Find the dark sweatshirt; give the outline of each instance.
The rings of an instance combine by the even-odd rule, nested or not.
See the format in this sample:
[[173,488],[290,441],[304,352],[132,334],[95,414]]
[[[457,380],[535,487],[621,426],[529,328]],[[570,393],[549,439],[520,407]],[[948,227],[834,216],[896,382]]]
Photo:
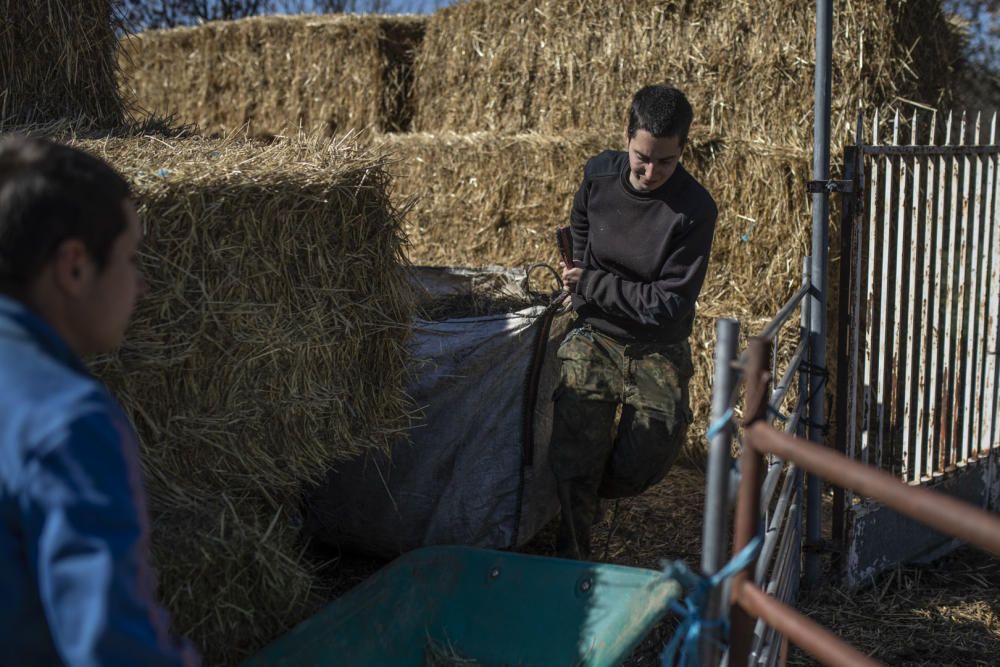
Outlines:
[[622,341],[676,343],[689,336],[692,329],[695,303],[705,278],[717,215],[716,205],[709,193],[680,164],[665,184],[649,193],[638,193],[628,182],[628,154],[623,152],[606,151],[588,160],[583,181],[574,199],[571,217],[574,259],[583,262],[584,272],[573,294],[573,305],[580,318],[596,329]]

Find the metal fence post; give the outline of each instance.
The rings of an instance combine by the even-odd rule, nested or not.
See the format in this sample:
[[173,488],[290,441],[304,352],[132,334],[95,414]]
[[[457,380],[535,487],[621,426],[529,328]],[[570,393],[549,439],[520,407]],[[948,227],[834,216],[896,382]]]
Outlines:
[[[732,459],[730,450],[733,429],[731,420],[723,426],[714,429],[710,437],[707,468],[701,568],[704,575],[711,576],[724,566],[728,533],[730,467]],[[735,373],[732,366],[738,346],[739,322],[731,319],[718,319],[716,329],[715,364],[712,390],[711,423],[714,428],[730,409],[735,380]],[[702,633],[699,653],[701,665],[718,665],[721,658],[722,628],[716,624]],[[728,605],[721,589],[711,592],[705,616],[711,620],[728,614]]]
[[[826,329],[827,273],[829,236],[828,221],[829,214],[828,192],[824,188],[812,195],[812,259],[811,280],[813,289],[811,306],[810,347],[810,367],[813,373],[810,383],[810,440],[822,441],[824,437],[822,426],[825,420],[824,400]],[[832,0],[816,0],[816,55],[814,97],[814,130],[813,181],[829,181],[829,162],[831,90]],[[810,474],[807,479],[807,509],[806,528],[807,546],[805,576],[805,586],[815,587],[821,578],[819,554],[814,550],[821,540],[821,480]]]
[[[849,339],[853,328],[856,324],[857,313],[851,313],[851,295],[856,286],[850,282],[856,256],[863,249],[853,247],[854,228],[861,203],[862,186],[858,177],[859,170],[857,166],[861,156],[859,145],[845,147],[844,156],[844,179],[852,183],[853,193],[841,199],[840,256],[837,350],[836,356],[837,384],[835,391],[835,417],[836,429],[835,448],[847,456],[848,424],[848,409],[851,404],[848,400],[849,378],[854,371],[850,366],[850,352]],[[845,495],[842,487],[833,487],[832,539],[836,548],[843,549],[845,542]],[[861,129],[861,120],[859,116],[857,136],[860,143]]]

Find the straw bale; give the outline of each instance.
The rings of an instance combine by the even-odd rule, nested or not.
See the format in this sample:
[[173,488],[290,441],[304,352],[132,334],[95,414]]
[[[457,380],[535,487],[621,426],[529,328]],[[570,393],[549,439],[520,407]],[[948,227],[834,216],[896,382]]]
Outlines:
[[267,147],[244,142],[144,137],[81,142],[84,147],[106,158],[133,181],[147,229],[143,257],[150,294],[141,302],[124,347],[102,367],[102,374],[133,411],[150,452],[148,461],[151,471],[184,472],[188,484],[237,492],[263,490],[282,503],[306,481],[319,478],[330,463],[373,447],[384,448],[406,423],[402,384],[411,300],[401,260],[400,212],[388,202],[388,178],[378,158],[344,143],[326,148],[308,141],[279,141]]
[[292,513],[284,509],[276,510],[255,498],[234,498],[224,493],[211,495],[184,490],[169,497],[155,492],[152,505],[152,543],[158,573],[161,598],[173,614],[173,627],[191,639],[203,654],[206,665],[230,665],[251,654],[316,611],[322,603],[323,584],[317,580],[317,568],[305,554]]
[[[397,158],[390,165],[398,195],[415,201],[406,221],[410,260],[417,264],[454,265],[496,264],[520,267],[542,261],[554,266],[558,263],[553,231],[569,222],[569,210],[587,158],[606,148],[618,148],[623,140],[616,136],[591,133],[497,135],[486,132],[462,135],[452,133],[383,135],[375,142]],[[714,194],[720,212],[708,275],[699,302],[699,312],[691,342],[697,368],[691,394],[696,416],[689,452],[695,460],[703,449],[703,436],[707,422],[714,339],[714,320],[718,317],[739,317],[745,331],[756,333],[801,283],[801,258],[808,253],[810,230],[806,184],[811,169],[806,152],[781,150],[761,144],[692,136],[682,162]]]
[[425,18],[409,16],[339,16],[273,16],[207,23],[201,26],[149,31],[131,37],[122,47],[123,94],[136,108],[158,115],[173,116],[178,122],[200,126],[205,132],[225,132],[247,126],[253,135],[296,133],[299,129],[328,136],[351,129],[371,127],[389,131],[408,129],[412,114],[409,97],[414,47],[423,34]]
[[[637,0],[630,2],[579,0],[472,0],[440,10],[431,17],[416,63],[414,128],[419,131],[539,131],[560,133],[572,129],[620,131],[625,121],[625,106],[636,89],[647,84],[670,80],[687,92],[700,119],[715,133],[804,148],[811,144],[815,23],[813,3],[797,1],[743,0]],[[941,0],[837,0],[834,10],[833,136],[843,136],[852,126],[859,99],[869,107],[904,97],[928,103],[938,102],[960,50],[959,33],[942,12]]]
[[111,127],[122,121],[123,105],[118,93],[116,55],[117,43],[111,0],[0,0],[0,129],[6,124],[40,123],[66,118],[82,120],[98,126]]
[[175,631],[191,636],[211,664],[234,664],[315,610],[316,572],[298,540],[300,491],[339,462],[370,449],[386,450],[409,424],[409,405],[404,393],[409,326],[415,306],[402,252],[401,211],[390,203],[383,157],[345,140],[335,144],[303,139],[263,142],[156,136],[66,137],[66,125],[40,129],[107,159],[132,182],[146,234],[141,259],[149,291],[138,307],[124,345],[117,353],[92,360],[91,366],[128,410],[140,434],[153,523],[154,560],[161,575],[160,593],[175,618]]

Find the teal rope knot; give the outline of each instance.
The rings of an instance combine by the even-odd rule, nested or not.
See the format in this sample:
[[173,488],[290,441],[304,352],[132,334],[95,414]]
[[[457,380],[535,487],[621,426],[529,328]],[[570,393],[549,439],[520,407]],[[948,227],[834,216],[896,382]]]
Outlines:
[[731,422],[734,413],[732,408],[730,407],[716,420],[710,425],[705,436],[710,440],[720,433]]
[[723,641],[728,641],[729,625],[727,618],[707,619],[703,617],[710,593],[734,575],[749,566],[758,555],[762,544],[762,536],[758,535],[737,554],[725,566],[712,576],[697,575],[682,561],[676,561],[667,565],[663,575],[678,581],[686,589],[691,591],[679,605],[676,601],[671,603],[671,610],[680,615],[682,620],[674,635],[663,651],[662,658],[663,667],[699,665],[699,644],[702,632],[709,628],[722,627]]

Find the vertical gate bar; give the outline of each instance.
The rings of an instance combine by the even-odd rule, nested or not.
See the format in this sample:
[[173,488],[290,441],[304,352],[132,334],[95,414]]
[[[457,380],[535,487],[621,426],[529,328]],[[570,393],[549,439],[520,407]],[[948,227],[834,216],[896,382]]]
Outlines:
[[[943,364],[945,291],[948,265],[946,261],[946,227],[948,183],[948,173],[951,163],[944,155],[940,155],[937,160],[938,183],[935,192],[935,251],[933,259],[935,280],[932,335],[934,344],[931,350],[931,380],[928,386],[930,410],[932,418],[929,427],[931,440],[928,451],[929,457],[927,472],[928,479],[937,474],[943,467],[942,462],[944,455],[945,444],[942,436],[945,412],[942,400],[942,386],[945,382]],[[946,120],[943,146],[949,146],[953,113],[949,110]]]
[[[998,395],[1000,388],[1000,312],[1000,231],[997,227],[997,210],[1000,206],[997,201],[1000,197],[997,174],[998,166],[998,156],[994,154],[989,157],[987,172],[987,194],[991,199],[986,217],[989,222],[990,239],[988,244],[990,248],[989,287],[988,303],[989,313],[987,320],[987,364],[986,385],[984,391],[984,400],[989,418],[985,441],[992,452],[992,448],[1000,446],[1000,417],[997,413]],[[989,145],[993,146],[997,145],[997,114],[995,110],[991,119]]]
[[[875,337],[877,325],[875,304],[876,298],[878,239],[877,209],[879,182],[879,159],[874,156],[871,160],[871,177],[867,191],[869,199],[866,216],[866,222],[868,229],[866,299],[865,304],[866,318],[864,351],[865,359],[862,389],[863,393],[861,442],[860,461],[868,465],[873,441],[873,431],[875,420],[874,400]],[[872,129],[872,145],[877,147],[880,120],[878,108],[874,114]]]
[[[916,461],[915,422],[917,392],[915,386],[918,365],[917,358],[920,336],[914,334],[919,323],[919,296],[922,290],[918,268],[920,259],[919,242],[920,235],[918,226],[920,194],[920,181],[921,173],[919,156],[912,156],[910,166],[910,187],[911,195],[908,230],[906,237],[909,251],[909,267],[908,289],[903,299],[907,306],[907,322],[904,351],[902,433],[905,460],[907,464],[901,472],[904,482],[919,478],[919,468]],[[913,114],[910,145],[916,145],[918,130],[918,117],[916,109]]]
[[[936,397],[939,408],[937,430],[938,444],[934,475],[941,475],[946,468],[950,459],[949,424],[952,417],[948,402],[950,396],[948,387],[951,373],[950,353],[951,321],[953,285],[954,226],[951,212],[954,207],[954,184],[958,174],[953,154],[945,154],[946,168],[942,170],[942,207],[942,228],[947,235],[939,249],[941,257],[941,300],[939,308],[940,318],[941,336],[938,360],[940,371],[939,383],[935,387]],[[948,138],[945,145],[950,146],[954,113],[949,111],[946,133]]]
[[[794,466],[790,465],[776,504],[774,514],[770,520],[765,519],[765,541],[756,563],[752,580],[764,591],[776,592],[780,600],[781,591],[786,587],[788,574],[788,551],[792,545],[790,540],[791,520],[791,506],[794,501]],[[773,647],[775,632],[773,628],[767,626],[763,619],[758,618],[755,624],[753,644],[751,653],[757,657],[759,663],[768,664],[768,650]]]
[[[850,436],[850,421],[847,416],[849,408],[855,403],[849,398],[848,393],[855,370],[848,359],[849,339],[853,339],[853,330],[857,327],[856,316],[850,311],[852,290],[856,287],[850,282],[855,260],[855,252],[851,245],[854,235],[854,220],[857,208],[856,201],[858,194],[856,162],[858,158],[858,146],[847,146],[844,152],[844,180],[854,184],[854,192],[842,199],[839,289],[837,348],[836,429],[836,449],[847,456]],[[832,536],[835,543],[843,544],[843,521],[844,493],[842,487],[833,486]],[[806,387],[800,372],[799,392]],[[803,325],[801,335],[807,335]],[[803,306],[800,311],[804,315],[806,310]],[[809,268],[805,265],[804,272]]]
[[[949,344],[946,353],[946,358],[950,365],[947,388],[949,417],[947,426],[949,445],[946,471],[954,468],[960,458],[961,446],[959,425],[962,419],[960,400],[960,369],[963,364],[961,329],[962,321],[962,307],[964,292],[964,265],[966,249],[962,198],[963,194],[962,184],[966,174],[964,160],[956,154],[952,156],[955,163],[955,170],[952,181],[953,187],[951,202],[951,221],[950,236],[952,240],[949,256],[952,263],[948,320]],[[965,146],[964,137],[966,130],[966,114],[963,109],[960,121],[957,146]]]
[[[980,276],[983,272],[983,246],[982,237],[983,227],[979,203],[982,196],[982,156],[978,153],[969,157],[970,175],[968,219],[970,229],[969,234],[970,243],[968,297],[968,323],[966,338],[968,342],[968,364],[964,386],[964,408],[966,416],[964,436],[966,443],[966,461],[972,461],[978,458],[979,448],[977,437],[981,415],[977,407],[983,357],[982,351],[984,340],[982,328],[983,319],[982,314],[983,306]],[[976,112],[971,144],[981,146],[981,112]]]
[[[961,198],[958,202],[958,221],[957,230],[959,246],[958,273],[958,286],[955,319],[954,357],[955,371],[953,402],[956,408],[957,418],[953,420],[953,429],[956,446],[953,451],[953,465],[965,462],[968,458],[969,443],[965,438],[966,426],[970,416],[966,410],[965,391],[968,378],[969,362],[969,354],[971,343],[969,332],[970,321],[969,317],[970,307],[969,300],[972,284],[969,280],[971,251],[970,235],[972,230],[970,215],[970,183],[971,161],[969,155],[965,154],[962,158],[961,181]],[[966,144],[966,112],[963,111],[960,137],[962,146]]]
[[[726,545],[728,541],[729,487],[731,456],[730,449],[733,429],[731,419],[724,427],[714,429],[710,442],[706,483],[705,510],[703,533],[702,572],[707,576],[715,574],[724,564]],[[715,366],[712,392],[711,423],[715,426],[732,407],[730,403],[735,381],[732,363],[735,358],[738,344],[739,323],[731,319],[718,319],[716,326]],[[701,665],[718,664],[721,657],[721,625],[709,626],[701,636],[699,652]],[[707,604],[706,617],[710,619],[718,618],[725,610],[726,602],[723,598],[721,590],[717,587],[710,596]]]
[[[861,148],[863,141],[863,115],[859,112],[856,134],[857,158],[857,167],[860,171],[855,181],[862,189],[853,197],[856,208],[853,224],[854,234],[852,264],[853,277],[852,281],[851,332],[851,355],[848,371],[850,375],[850,385],[848,391],[848,428],[847,455],[854,460],[858,460],[858,446],[860,438],[858,419],[862,407],[859,403],[859,376],[862,371],[859,360],[860,350],[860,341],[866,328],[867,319],[861,303],[862,283],[863,277],[867,281],[864,271],[866,253],[864,244],[865,226],[868,222],[866,200],[866,194],[870,188],[868,182],[868,172],[865,168],[865,157]],[[845,490],[842,513],[846,511],[852,501],[852,494]]]
[[[858,421],[861,412],[864,408],[864,396],[859,393],[863,370],[860,358],[860,347],[863,336],[867,341],[867,303],[863,306],[861,300],[862,291],[867,290],[868,276],[864,271],[866,255],[865,246],[865,225],[869,223],[865,201],[868,188],[868,174],[865,168],[865,157],[860,148],[861,140],[859,120],[858,157],[858,167],[861,171],[856,181],[863,189],[855,198],[857,209],[854,222],[854,246],[852,292],[852,301],[851,356],[849,365],[850,381],[848,392],[848,429],[847,456],[856,461],[859,457],[859,443],[864,423]],[[845,523],[841,531],[846,531],[846,513],[853,501],[853,491],[844,490],[843,504],[839,512],[845,515]],[[846,539],[846,532],[841,533]]]
[[[991,159],[988,154],[982,153],[977,155],[980,184],[976,205],[979,210],[979,227],[981,231],[979,287],[976,302],[979,313],[979,326],[977,330],[976,339],[979,344],[979,362],[976,370],[977,376],[975,391],[976,396],[973,408],[976,415],[976,430],[973,438],[976,448],[975,453],[976,459],[989,453],[988,430],[990,419],[989,411],[995,411],[995,407],[986,400],[986,390],[990,366],[990,349],[988,343],[990,312],[989,308],[991,253],[991,229],[994,221],[990,213],[992,199],[990,176]],[[984,127],[977,135],[980,145],[985,146],[989,144],[988,127]]]
[[[908,158],[901,155],[897,158],[896,212],[894,221],[896,226],[896,249],[894,297],[891,311],[893,315],[893,343],[890,349],[891,363],[888,369],[888,392],[889,396],[887,433],[890,446],[885,469],[894,474],[908,474],[907,444],[903,435],[906,431],[902,427],[904,410],[903,403],[905,392],[903,388],[908,378],[906,371],[906,343],[908,332],[907,326],[910,300],[904,298],[908,282],[910,253],[907,195]],[[914,124],[911,128],[911,146],[916,120],[914,116]],[[897,109],[897,125],[899,116]]]
[[[886,451],[891,412],[891,397],[887,391],[891,376],[891,365],[894,356],[891,352],[895,323],[894,305],[889,297],[893,292],[894,275],[891,270],[893,237],[893,221],[894,161],[899,159],[887,154],[884,165],[884,185],[882,193],[881,254],[881,275],[882,287],[880,291],[879,310],[879,336],[876,344],[877,374],[875,379],[876,387],[876,438],[875,465],[882,470],[885,466]],[[898,147],[899,109],[894,114],[892,144]]]
[[[997,230],[996,207],[997,190],[996,169],[997,156],[985,154],[983,158],[985,163],[984,168],[983,202],[982,217],[984,224],[983,252],[985,259],[982,278],[983,292],[981,297],[984,305],[983,340],[984,349],[982,382],[980,386],[980,411],[982,415],[981,430],[978,437],[981,455],[990,455],[993,443],[992,436],[997,417],[997,403],[993,394],[994,376],[998,361],[994,331],[998,316],[995,306],[1000,278],[1000,253],[995,245],[1000,242],[1000,230]],[[996,111],[990,121],[985,145],[996,146]]]
[[[763,458],[752,446],[745,446],[741,458],[741,476],[739,484],[733,543],[733,555],[739,553],[753,538],[760,526],[760,495],[763,472]],[[767,419],[767,407],[769,402],[768,373],[772,351],[769,340],[754,336],[748,343],[748,361],[745,376],[745,387],[743,427]],[[754,619],[738,604],[730,604],[731,642],[729,660],[730,667],[745,667],[752,646]],[[755,565],[751,562],[745,569],[735,574],[732,580],[732,591],[738,591]]]
[[[918,380],[919,411],[917,424],[915,476],[912,481],[918,483],[929,475],[928,465],[931,460],[932,437],[934,432],[932,411],[930,372],[933,346],[932,341],[936,339],[932,313],[936,304],[934,288],[938,274],[932,269],[936,257],[935,232],[939,225],[934,213],[935,179],[935,158],[929,157],[923,160],[925,194],[919,217],[923,238],[923,269],[921,299],[921,326]],[[934,146],[936,130],[936,111],[932,112],[928,144]]]
[[[829,205],[828,194],[825,188],[812,196],[811,254],[812,260],[810,275],[812,288],[810,311],[810,392],[811,404],[809,412],[810,439],[817,442],[826,442],[826,424],[825,405],[826,389],[827,293],[829,245]],[[812,168],[813,180],[829,180],[831,106],[832,53],[832,28],[833,6],[832,0],[817,0],[816,9],[814,103],[814,132]],[[814,546],[820,542],[822,535],[822,479],[811,473],[807,478],[807,515],[806,519],[807,545]],[[820,562],[818,553],[811,549],[807,554],[805,578],[811,588],[819,584],[820,577]]]

